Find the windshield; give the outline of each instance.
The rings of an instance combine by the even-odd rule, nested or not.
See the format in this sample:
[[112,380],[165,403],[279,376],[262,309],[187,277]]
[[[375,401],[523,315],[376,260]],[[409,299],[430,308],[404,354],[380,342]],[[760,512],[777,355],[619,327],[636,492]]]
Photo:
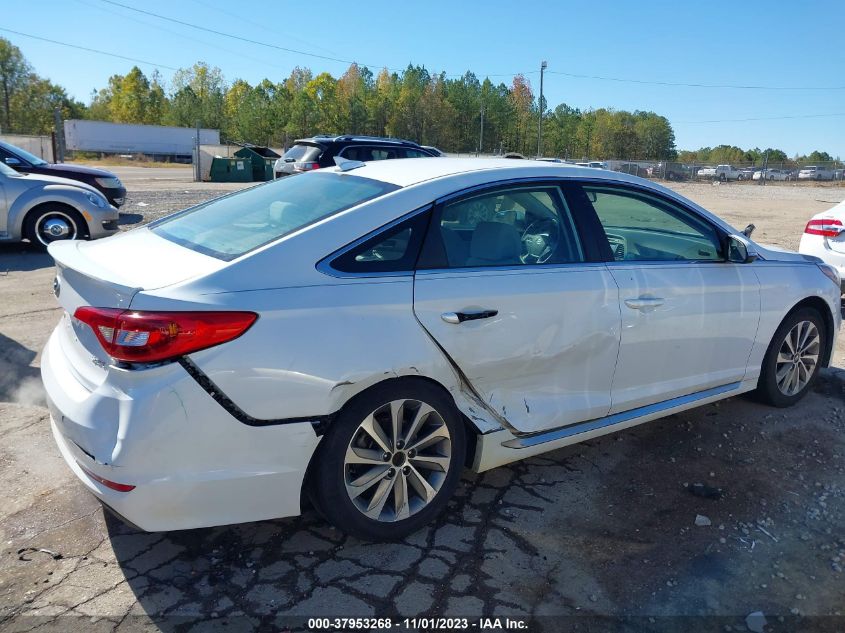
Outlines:
[[16,146],[12,146],[5,143],[0,143],[0,147],[30,163],[33,165],[41,165],[48,164],[46,161]]
[[163,219],[150,225],[150,229],[158,235],[193,250],[228,261],[320,220],[366,201],[398,189],[396,185],[346,174],[313,172],[282,179],[214,200]]

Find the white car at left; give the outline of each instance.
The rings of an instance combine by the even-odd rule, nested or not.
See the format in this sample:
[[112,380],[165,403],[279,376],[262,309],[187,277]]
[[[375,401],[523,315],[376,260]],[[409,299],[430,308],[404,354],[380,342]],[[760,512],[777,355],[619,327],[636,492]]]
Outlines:
[[841,277],[845,279],[845,200],[826,211],[815,215],[808,221],[798,247],[800,253],[817,257],[835,268]]
[[0,242],[28,240],[36,247],[45,248],[52,242],[79,239],[93,239],[114,234],[118,229],[119,213],[97,189],[79,181],[39,174],[19,173],[0,161]]
[[444,510],[465,466],[479,472],[752,390],[772,406],[798,404],[829,359],[840,324],[839,276],[816,258],[764,248],[690,200],[651,181],[618,172],[525,160],[447,158],[361,162],[338,159],[339,165],[281,179],[205,203],[103,241],[55,243],[48,250],[57,262],[54,290],[64,314],[43,351],[41,367],[56,444],[68,465],[89,490],[131,523],[150,531],[203,527],[298,515],[306,497],[333,525],[365,539],[397,539],[424,526]]

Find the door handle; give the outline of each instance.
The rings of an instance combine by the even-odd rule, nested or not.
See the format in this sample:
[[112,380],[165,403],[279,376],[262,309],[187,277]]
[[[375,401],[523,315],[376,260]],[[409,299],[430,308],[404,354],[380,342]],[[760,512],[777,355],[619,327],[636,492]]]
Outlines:
[[467,321],[491,318],[497,316],[499,310],[476,310],[478,311],[456,312],[445,312],[441,314],[442,321],[452,324],[459,324]]
[[665,300],[666,299],[653,297],[640,297],[633,299],[626,299],[625,302],[626,306],[632,309],[646,311],[654,309],[664,304]]

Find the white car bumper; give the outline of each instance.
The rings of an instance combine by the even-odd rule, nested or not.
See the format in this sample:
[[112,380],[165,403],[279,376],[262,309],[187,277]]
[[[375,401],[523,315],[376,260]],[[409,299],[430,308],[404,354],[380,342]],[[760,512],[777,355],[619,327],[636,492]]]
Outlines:
[[[106,380],[93,391],[81,382],[65,354],[60,324],[49,340],[42,357],[42,375],[48,398],[52,428],[59,450],[70,468],[94,495],[128,521],[146,531],[162,531],[213,526],[298,515],[305,471],[320,439],[309,422],[256,427],[243,425],[211,398],[180,365],[174,363],[137,372],[110,368]],[[112,490],[94,477],[136,487],[128,492]]]
[[820,235],[805,234],[802,235],[799,247],[798,252],[802,254],[815,256],[836,269],[842,281],[843,292],[845,292],[845,252],[839,252],[830,248],[826,238]]

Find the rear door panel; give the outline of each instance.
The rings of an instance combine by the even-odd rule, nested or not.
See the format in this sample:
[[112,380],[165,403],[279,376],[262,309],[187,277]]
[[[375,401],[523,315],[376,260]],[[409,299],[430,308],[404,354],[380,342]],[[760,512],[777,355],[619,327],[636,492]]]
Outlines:
[[[604,264],[579,264],[557,268],[505,270],[432,272],[418,271],[415,281],[414,306],[416,315],[423,326],[458,366],[482,399],[520,432],[536,432],[606,415],[610,408],[611,383],[619,346],[619,323],[618,290]],[[441,315],[448,312],[472,311],[479,309],[498,310],[498,315],[492,318],[455,324],[444,321]]]

